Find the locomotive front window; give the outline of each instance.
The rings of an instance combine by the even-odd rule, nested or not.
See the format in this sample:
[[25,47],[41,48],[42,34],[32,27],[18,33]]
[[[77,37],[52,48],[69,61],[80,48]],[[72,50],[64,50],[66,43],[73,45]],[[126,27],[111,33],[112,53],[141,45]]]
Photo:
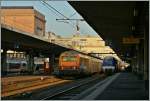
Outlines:
[[67,57],[69,56],[64,56],[62,59],[62,60],[67,62],[68,61],[76,61],[76,57],[75,56]]
[[104,59],[103,64],[103,66],[114,66],[115,65],[115,61],[111,59]]

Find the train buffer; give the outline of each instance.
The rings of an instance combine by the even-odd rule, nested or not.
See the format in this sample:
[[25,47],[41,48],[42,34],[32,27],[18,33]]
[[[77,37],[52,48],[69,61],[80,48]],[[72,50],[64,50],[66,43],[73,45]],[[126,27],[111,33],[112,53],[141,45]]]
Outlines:
[[88,89],[79,95],[72,99],[76,100],[80,99],[85,100],[148,100],[149,98],[148,89],[145,89],[145,85],[144,80],[140,80],[135,74],[129,73],[118,73],[114,75],[109,77],[101,82],[100,82],[94,86]]

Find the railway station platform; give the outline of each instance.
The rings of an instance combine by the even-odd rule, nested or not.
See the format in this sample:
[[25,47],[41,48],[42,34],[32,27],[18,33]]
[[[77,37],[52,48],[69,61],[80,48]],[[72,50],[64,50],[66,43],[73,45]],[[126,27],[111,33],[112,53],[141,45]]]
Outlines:
[[22,93],[31,91],[37,89],[52,85],[56,85],[54,84],[59,83],[66,82],[62,80],[53,76],[15,76],[13,77],[2,77],[1,80],[1,89],[2,87],[1,93],[1,97],[5,97],[13,95],[20,94]]
[[11,77],[3,77],[1,78],[2,84],[2,88],[4,86],[8,86],[8,85],[21,83],[35,81],[43,79],[52,78],[54,77],[51,76],[15,76]]
[[107,82],[103,84],[98,84],[100,85],[95,87],[96,90],[92,91],[92,93],[87,96],[86,96],[82,99],[87,100],[85,99],[92,100],[148,100],[149,98],[149,90],[147,89],[145,89],[145,84],[143,80],[138,79],[138,78],[135,74],[131,73],[124,72],[122,73],[118,73],[114,75],[109,78],[108,82]]

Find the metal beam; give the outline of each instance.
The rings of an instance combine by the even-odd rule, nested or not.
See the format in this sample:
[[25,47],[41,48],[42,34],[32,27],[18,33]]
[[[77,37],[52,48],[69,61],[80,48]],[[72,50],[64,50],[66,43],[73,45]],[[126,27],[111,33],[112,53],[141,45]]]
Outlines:
[[58,20],[70,20],[81,21],[86,21],[83,19],[72,19],[66,18],[68,19],[55,19]]
[[117,54],[115,53],[87,53],[90,54]]

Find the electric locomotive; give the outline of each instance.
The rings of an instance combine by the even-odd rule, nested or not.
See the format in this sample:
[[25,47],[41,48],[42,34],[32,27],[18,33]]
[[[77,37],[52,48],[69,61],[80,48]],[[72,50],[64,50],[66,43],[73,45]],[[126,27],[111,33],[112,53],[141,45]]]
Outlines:
[[108,56],[104,58],[102,66],[102,70],[104,73],[111,74],[116,72],[118,68],[118,64],[116,59],[115,58],[111,56]]
[[65,52],[64,52],[60,55],[59,60],[59,75],[62,76],[74,76],[89,75],[96,73],[99,73],[101,70],[102,60],[89,56],[81,54],[75,51],[67,51]]

